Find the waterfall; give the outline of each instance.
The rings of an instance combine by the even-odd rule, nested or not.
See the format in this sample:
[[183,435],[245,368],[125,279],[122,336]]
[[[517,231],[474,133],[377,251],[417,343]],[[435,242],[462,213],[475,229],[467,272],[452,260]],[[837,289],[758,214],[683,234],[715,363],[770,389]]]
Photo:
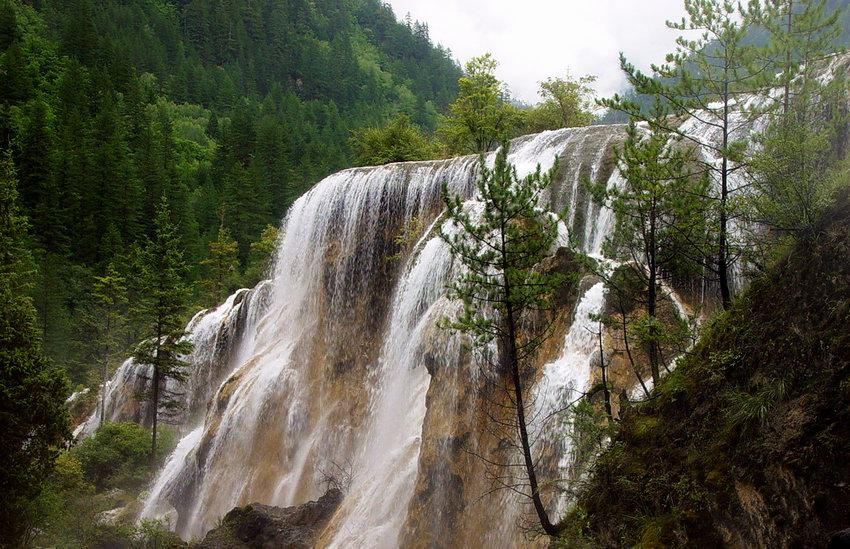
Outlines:
[[[485,426],[474,413],[478,406],[476,370],[458,338],[437,325],[458,306],[445,298],[443,289],[454,273],[453,258],[434,230],[442,220],[441,184],[473,205],[479,158],[465,157],[443,161],[417,162],[346,170],[325,178],[292,206],[283,224],[271,279],[253,290],[237,293],[221,306],[197,316],[188,326],[195,349],[189,358],[191,375],[183,388],[186,411],[178,420],[184,434],[152,486],[141,516],[165,519],[185,540],[201,538],[232,507],[256,501],[285,507],[322,496],[327,474],[338,474],[348,485],[347,495],[319,542],[324,547],[369,547],[424,546],[426,538],[450,545],[473,544],[476,539],[499,545],[518,545],[522,538],[512,529],[492,529],[492,524],[508,516],[522,516],[523,503],[503,493],[487,503],[479,462],[462,449],[465,444],[483,451],[489,443]],[[613,186],[621,183],[613,162],[613,148],[625,138],[622,126],[603,126],[552,131],[515,140],[509,158],[522,177],[540,166],[545,171],[559,159],[560,169],[542,205],[553,211],[570,209],[561,234],[597,255],[612,225],[611,216],[590,202],[583,183],[589,176]],[[538,401],[554,406],[585,386],[589,373],[589,352],[582,328],[605,297],[595,282],[578,300],[577,311],[567,311],[558,351],[541,370]],[[128,360],[107,387],[108,418],[141,420],[144,404],[140,403],[128,414],[138,367]],[[569,447],[560,445],[557,460],[568,459]],[[83,430],[97,427],[93,418]]]
[[[193,343],[193,350],[190,356],[182,357],[190,363],[189,380],[185,386],[169,379],[167,389],[181,400],[182,417],[170,417],[165,409],[161,410],[167,423],[186,423],[185,417],[195,416],[201,412],[222,379],[229,374],[233,364],[239,361],[237,354],[243,342],[252,332],[252,326],[264,308],[267,295],[267,284],[262,283],[252,290],[239,290],[218,307],[200,312],[191,319],[186,328],[187,339]],[[144,424],[149,421],[149,407],[147,401],[138,399],[140,395],[150,394],[150,366],[137,364],[133,358],[127,358],[101,390],[105,392],[106,422],[135,422]],[[99,404],[91,416],[74,430],[75,439],[90,436],[101,423]]]

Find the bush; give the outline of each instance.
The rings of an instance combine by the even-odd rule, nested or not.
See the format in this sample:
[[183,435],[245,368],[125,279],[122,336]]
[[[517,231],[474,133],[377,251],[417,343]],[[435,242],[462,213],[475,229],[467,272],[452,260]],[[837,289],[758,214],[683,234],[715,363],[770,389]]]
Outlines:
[[439,157],[437,145],[423,135],[416,125],[412,124],[408,116],[404,114],[399,114],[385,126],[380,128],[368,128],[356,131],[349,141],[357,164],[362,166],[369,165],[381,165],[394,162],[429,160]]
[[[93,436],[83,441],[70,452],[81,464],[86,480],[94,484],[99,492],[106,487],[118,487],[127,489],[140,488],[150,478],[150,456],[151,436],[150,431],[134,423],[104,423]],[[158,461],[169,452],[173,445],[173,437],[169,431],[164,429],[158,447]]]

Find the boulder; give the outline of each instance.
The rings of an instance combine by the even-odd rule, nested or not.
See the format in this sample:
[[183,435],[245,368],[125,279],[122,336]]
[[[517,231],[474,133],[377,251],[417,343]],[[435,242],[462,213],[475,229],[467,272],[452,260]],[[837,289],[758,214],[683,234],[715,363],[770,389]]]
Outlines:
[[313,501],[297,506],[283,508],[259,504],[251,504],[247,506],[235,508],[226,514],[219,527],[209,532],[203,541],[198,545],[198,549],[308,549],[314,546],[315,541],[329,521],[342,499],[342,493],[337,489],[331,489],[317,501]]

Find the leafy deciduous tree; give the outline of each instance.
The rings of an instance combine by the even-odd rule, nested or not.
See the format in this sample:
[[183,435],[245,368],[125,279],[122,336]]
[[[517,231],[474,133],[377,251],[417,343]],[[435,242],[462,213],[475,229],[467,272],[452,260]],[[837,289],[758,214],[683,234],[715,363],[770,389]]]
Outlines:
[[458,80],[459,89],[457,99],[449,107],[450,113],[439,129],[451,152],[458,153],[480,153],[489,151],[503,140],[510,137],[520,121],[517,109],[508,102],[507,94],[502,84],[495,75],[495,70],[498,64],[490,53],[471,59],[466,65],[465,70],[466,74]]

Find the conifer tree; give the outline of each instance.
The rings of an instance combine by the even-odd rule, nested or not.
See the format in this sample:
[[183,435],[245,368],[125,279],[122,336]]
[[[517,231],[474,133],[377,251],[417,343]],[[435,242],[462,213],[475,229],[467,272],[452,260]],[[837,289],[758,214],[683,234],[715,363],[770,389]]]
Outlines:
[[654,384],[660,380],[660,345],[663,329],[657,317],[663,280],[673,275],[680,275],[681,280],[698,271],[705,255],[706,215],[708,208],[705,198],[709,183],[705,173],[696,175],[692,148],[664,132],[643,132],[632,122],[627,129],[627,139],[622,149],[617,151],[617,163],[625,181],[622,188],[604,189],[604,199],[615,215],[615,229],[603,246],[606,256],[623,261],[623,268],[630,272],[627,279],[639,283],[641,291],[632,294],[636,306],[644,306],[646,315],[640,332],[647,351]]
[[85,319],[92,334],[95,342],[95,360],[100,365],[101,375],[101,385],[99,409],[100,426],[105,422],[105,405],[106,385],[110,376],[110,365],[120,351],[123,331],[127,321],[125,311],[128,303],[127,294],[126,278],[120,274],[113,261],[109,263],[103,276],[97,276],[92,289],[93,307]]
[[845,75],[835,74],[827,82],[817,76],[827,68],[828,59],[835,50],[835,41],[840,34],[839,19],[840,9],[827,14],[824,0],[786,0],[779,2],[764,20],[770,35],[769,51],[776,63],[775,69],[782,92],[764,130],[755,137],[758,145],[749,173],[755,191],[748,196],[749,215],[754,227],[749,236],[748,263],[762,270],[771,257],[783,247],[775,245],[792,240],[805,232],[831,202],[838,180],[834,168],[844,154],[840,145],[836,146],[841,132],[846,130],[848,120],[846,104],[847,80]]
[[[715,189],[713,193],[716,219],[714,223],[715,243],[711,268],[719,284],[720,298],[723,308],[728,308],[732,298],[731,269],[739,254],[738,243],[732,241],[732,224],[741,212],[735,211],[733,199],[744,185],[735,183],[734,176],[746,167],[747,132],[755,119],[763,114],[762,110],[749,108],[747,102],[754,94],[764,94],[772,82],[771,63],[758,48],[747,41],[750,26],[764,19],[760,1],[750,2],[746,8],[727,0],[685,0],[686,17],[680,22],[668,22],[669,28],[689,33],[700,33],[694,40],[685,35],[677,38],[677,51],[667,56],[666,64],[652,66],[655,77],[642,73],[621,55],[621,67],[637,93],[657,97],[673,116],[659,116],[655,113],[649,113],[634,102],[617,95],[600,103],[607,107],[625,112],[634,119],[647,122],[652,130],[671,133],[691,143],[719,160],[696,158],[712,177]],[[706,130],[697,133],[680,124],[682,116],[698,121]]]
[[71,439],[68,411],[64,403],[69,391],[67,377],[42,354],[33,305],[26,293],[32,273],[32,262],[25,242],[27,222],[19,210],[15,173],[11,155],[7,151],[0,159],[0,440],[0,464],[0,487],[5,501],[0,508],[0,546],[21,546],[25,544],[33,524],[31,503],[40,494],[44,482],[53,468],[55,459],[62,444]]
[[[528,376],[536,352],[549,334],[549,324],[536,316],[551,308],[552,293],[564,280],[564,276],[539,269],[541,262],[552,252],[557,236],[558,219],[539,209],[538,204],[540,193],[549,186],[557,170],[557,165],[545,174],[540,169],[525,178],[518,178],[516,169],[507,161],[508,147],[506,142],[497,153],[494,168],[488,168],[483,158],[477,188],[484,209],[479,215],[467,209],[459,197],[450,196],[444,182],[443,191],[448,221],[439,233],[462,268],[459,276],[449,287],[449,296],[463,303],[463,312],[455,318],[446,320],[445,325],[450,329],[469,336],[486,376],[495,381],[492,385],[504,388],[507,404],[496,406],[501,410],[511,410],[506,418],[498,417],[493,423],[510,427],[501,435],[521,454],[525,481],[517,483],[528,490],[524,493],[531,501],[543,531],[553,537],[561,527],[552,523],[544,506],[533,447],[534,433],[530,431],[531,411]],[[492,343],[498,348],[495,354],[488,352]]]
[[210,302],[214,305],[220,304],[232,288],[233,283],[238,275],[238,244],[232,237],[228,229],[222,224],[219,229],[217,239],[209,243],[209,257],[201,262],[208,267],[208,276],[204,283]]
[[179,382],[186,379],[185,367],[187,363],[182,357],[192,350],[191,342],[185,340],[186,333],[184,316],[190,293],[185,281],[186,269],[177,228],[170,219],[171,213],[167,199],[163,196],[157,209],[154,239],[148,242],[142,253],[139,280],[141,284],[141,299],[140,314],[147,327],[147,338],[134,349],[133,356],[138,363],[150,366],[150,421],[152,429],[151,463],[156,459],[157,428],[161,407],[171,412],[180,407],[177,395],[167,389],[167,382],[171,380]]
[[250,286],[254,285],[268,275],[269,270],[274,257],[274,254],[277,249],[280,233],[279,229],[273,225],[267,225],[262,232],[258,240],[251,243],[250,247],[251,251],[249,263],[245,273],[245,283]]

